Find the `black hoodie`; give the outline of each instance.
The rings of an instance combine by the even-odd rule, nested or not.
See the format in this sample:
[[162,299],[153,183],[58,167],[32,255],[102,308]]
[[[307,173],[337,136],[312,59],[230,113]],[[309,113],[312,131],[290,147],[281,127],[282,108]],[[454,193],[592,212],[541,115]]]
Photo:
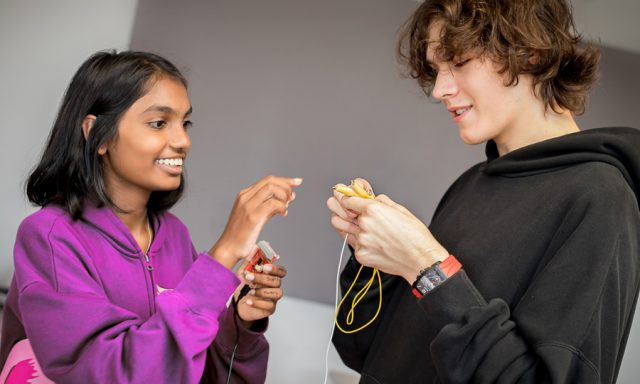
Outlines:
[[[499,158],[494,142],[487,143],[487,160],[466,171],[448,190],[435,212],[430,228],[437,240],[462,263],[463,269],[417,302],[408,285],[401,277],[384,275],[382,312],[375,322],[361,332],[347,335],[336,329],[333,341],[344,363],[361,373],[361,383],[515,383],[614,383],[620,366],[636,303],[640,279],[640,212],[638,206],[640,186],[640,131],[629,128],[601,128],[567,135],[527,146]],[[378,287],[373,287],[356,309],[354,328],[372,317],[378,306]],[[359,266],[352,256],[341,277],[343,292],[349,287]],[[347,309],[340,310],[339,317],[344,324]],[[358,292],[357,285],[350,295]]]

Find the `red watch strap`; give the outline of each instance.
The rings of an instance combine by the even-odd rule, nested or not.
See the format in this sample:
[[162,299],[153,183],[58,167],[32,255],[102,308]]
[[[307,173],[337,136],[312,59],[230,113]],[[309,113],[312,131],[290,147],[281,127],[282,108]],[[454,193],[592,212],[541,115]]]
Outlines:
[[[420,271],[420,272],[412,286],[412,292],[419,300],[425,294],[456,273],[462,268],[461,264],[453,255],[449,255],[446,259],[441,262],[437,262],[433,265]],[[435,274],[434,273],[434,268],[436,269]]]
[[461,264],[453,255],[449,255],[445,260],[441,262],[438,266],[447,276],[448,277],[450,277],[457,272],[462,268]]

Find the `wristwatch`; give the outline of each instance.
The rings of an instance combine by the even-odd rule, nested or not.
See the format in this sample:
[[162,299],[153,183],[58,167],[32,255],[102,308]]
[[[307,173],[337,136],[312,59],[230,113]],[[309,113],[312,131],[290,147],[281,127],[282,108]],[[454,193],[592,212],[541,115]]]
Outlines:
[[412,292],[417,298],[421,298],[430,291],[445,281],[459,270],[461,269],[461,265],[457,259],[453,255],[449,255],[445,260],[441,262],[439,261],[427,268],[421,270],[412,286]]

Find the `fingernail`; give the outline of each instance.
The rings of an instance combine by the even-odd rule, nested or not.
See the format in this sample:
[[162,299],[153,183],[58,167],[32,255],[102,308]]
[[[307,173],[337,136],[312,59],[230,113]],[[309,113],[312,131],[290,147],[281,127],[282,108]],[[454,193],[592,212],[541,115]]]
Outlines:
[[294,185],[301,185],[303,180],[302,178],[294,178],[293,181]]
[[263,270],[266,272],[271,272],[273,268],[273,266],[269,264],[263,266]]
[[248,294],[251,295],[255,295],[256,293],[255,289],[251,289]]
[[249,298],[246,302],[247,305],[251,306],[253,305],[253,301],[250,299]]
[[249,281],[253,281],[255,279],[255,275],[252,273],[249,272],[245,273],[245,279]]
[[291,201],[295,200],[296,197],[296,193],[294,192],[292,192],[291,199]]

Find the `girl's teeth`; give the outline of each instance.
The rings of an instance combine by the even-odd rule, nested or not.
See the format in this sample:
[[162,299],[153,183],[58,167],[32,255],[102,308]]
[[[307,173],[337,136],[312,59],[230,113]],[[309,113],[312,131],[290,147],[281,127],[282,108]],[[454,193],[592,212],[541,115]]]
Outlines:
[[173,166],[182,166],[183,164],[183,159],[179,158],[175,159],[161,159],[157,160],[157,163],[164,165]]
[[455,111],[456,115],[460,115],[466,111],[467,111],[467,108],[462,108],[464,109],[458,109]]

